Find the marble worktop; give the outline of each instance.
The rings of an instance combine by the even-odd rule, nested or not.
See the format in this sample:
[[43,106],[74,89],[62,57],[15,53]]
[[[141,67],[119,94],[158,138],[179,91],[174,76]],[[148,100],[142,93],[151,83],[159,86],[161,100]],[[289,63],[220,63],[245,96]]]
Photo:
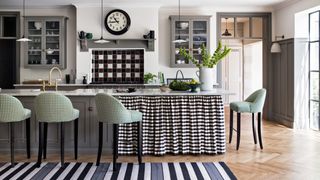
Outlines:
[[[67,87],[100,87],[115,87],[113,86],[120,87],[122,86],[127,87],[138,87],[142,86],[147,87],[158,87],[162,85],[160,84],[66,84],[62,83],[61,85],[59,82],[58,86]],[[43,85],[41,84],[14,84],[14,87],[40,87]]]
[[[134,92],[130,93],[121,91],[122,92],[117,92],[116,89],[76,89],[78,90],[68,91],[46,91],[49,92],[57,92],[67,96],[83,96],[81,97],[90,96],[94,96],[98,93],[107,93],[114,96],[170,96],[201,95],[228,95],[235,94],[228,91],[221,89],[215,89],[211,91],[200,91],[193,93],[194,92],[184,91],[177,91],[161,92],[160,89],[138,89]],[[36,96],[44,92],[39,89],[1,89],[0,94],[8,94],[14,96],[21,97]]]

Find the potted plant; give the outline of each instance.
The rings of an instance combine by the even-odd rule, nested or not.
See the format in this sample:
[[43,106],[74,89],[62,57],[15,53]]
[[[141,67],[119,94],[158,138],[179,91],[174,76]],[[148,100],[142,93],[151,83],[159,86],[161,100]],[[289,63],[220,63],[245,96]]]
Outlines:
[[144,83],[148,84],[153,82],[154,80],[157,76],[151,73],[146,73],[148,74],[144,74]]
[[231,49],[226,46],[223,47],[221,41],[219,41],[218,46],[214,53],[211,55],[208,51],[204,44],[201,45],[201,54],[202,60],[200,61],[196,59],[191,55],[187,52],[185,48],[180,48],[179,53],[185,58],[187,62],[190,61],[194,64],[199,68],[199,77],[201,84],[200,86],[201,90],[205,91],[209,90],[213,90],[214,76],[214,70],[213,68],[224,58],[230,53]]

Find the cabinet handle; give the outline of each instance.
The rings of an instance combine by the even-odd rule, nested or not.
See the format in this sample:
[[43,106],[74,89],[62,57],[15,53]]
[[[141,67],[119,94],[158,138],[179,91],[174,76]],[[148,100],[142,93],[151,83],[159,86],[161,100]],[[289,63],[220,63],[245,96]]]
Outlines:
[[93,107],[88,107],[88,111],[93,111]]

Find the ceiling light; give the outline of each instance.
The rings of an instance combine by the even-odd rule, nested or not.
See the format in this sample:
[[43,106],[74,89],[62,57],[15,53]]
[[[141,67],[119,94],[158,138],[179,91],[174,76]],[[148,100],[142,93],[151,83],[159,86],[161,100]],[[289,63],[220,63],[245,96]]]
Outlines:
[[178,0],[178,5],[179,11],[178,9],[179,16],[178,21],[180,26],[177,28],[179,28],[178,31],[179,34],[177,39],[172,41],[173,43],[177,43],[178,44],[188,42],[186,40],[181,38],[180,33],[181,29],[182,29],[180,17],[181,17],[180,12],[180,0]]
[[18,42],[27,42],[32,41],[32,40],[25,37],[25,30],[24,30],[26,26],[25,25],[25,0],[23,0],[23,34],[21,38],[17,39]]
[[101,36],[99,40],[94,41],[94,43],[103,44],[105,43],[109,43],[110,41],[104,39],[103,36],[103,0],[101,0]]
[[226,22],[224,23],[226,23],[226,27],[225,32],[221,35],[224,36],[231,36],[233,35],[229,32],[227,26],[228,28],[227,23],[228,18],[225,18]]

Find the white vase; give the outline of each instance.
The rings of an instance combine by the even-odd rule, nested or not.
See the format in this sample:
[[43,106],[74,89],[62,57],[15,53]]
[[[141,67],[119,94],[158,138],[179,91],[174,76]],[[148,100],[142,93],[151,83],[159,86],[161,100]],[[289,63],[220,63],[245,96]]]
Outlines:
[[214,80],[214,68],[209,68],[203,67],[201,68],[200,69],[199,77],[200,81],[201,85],[200,84],[200,89],[203,91],[208,91],[213,90]]

